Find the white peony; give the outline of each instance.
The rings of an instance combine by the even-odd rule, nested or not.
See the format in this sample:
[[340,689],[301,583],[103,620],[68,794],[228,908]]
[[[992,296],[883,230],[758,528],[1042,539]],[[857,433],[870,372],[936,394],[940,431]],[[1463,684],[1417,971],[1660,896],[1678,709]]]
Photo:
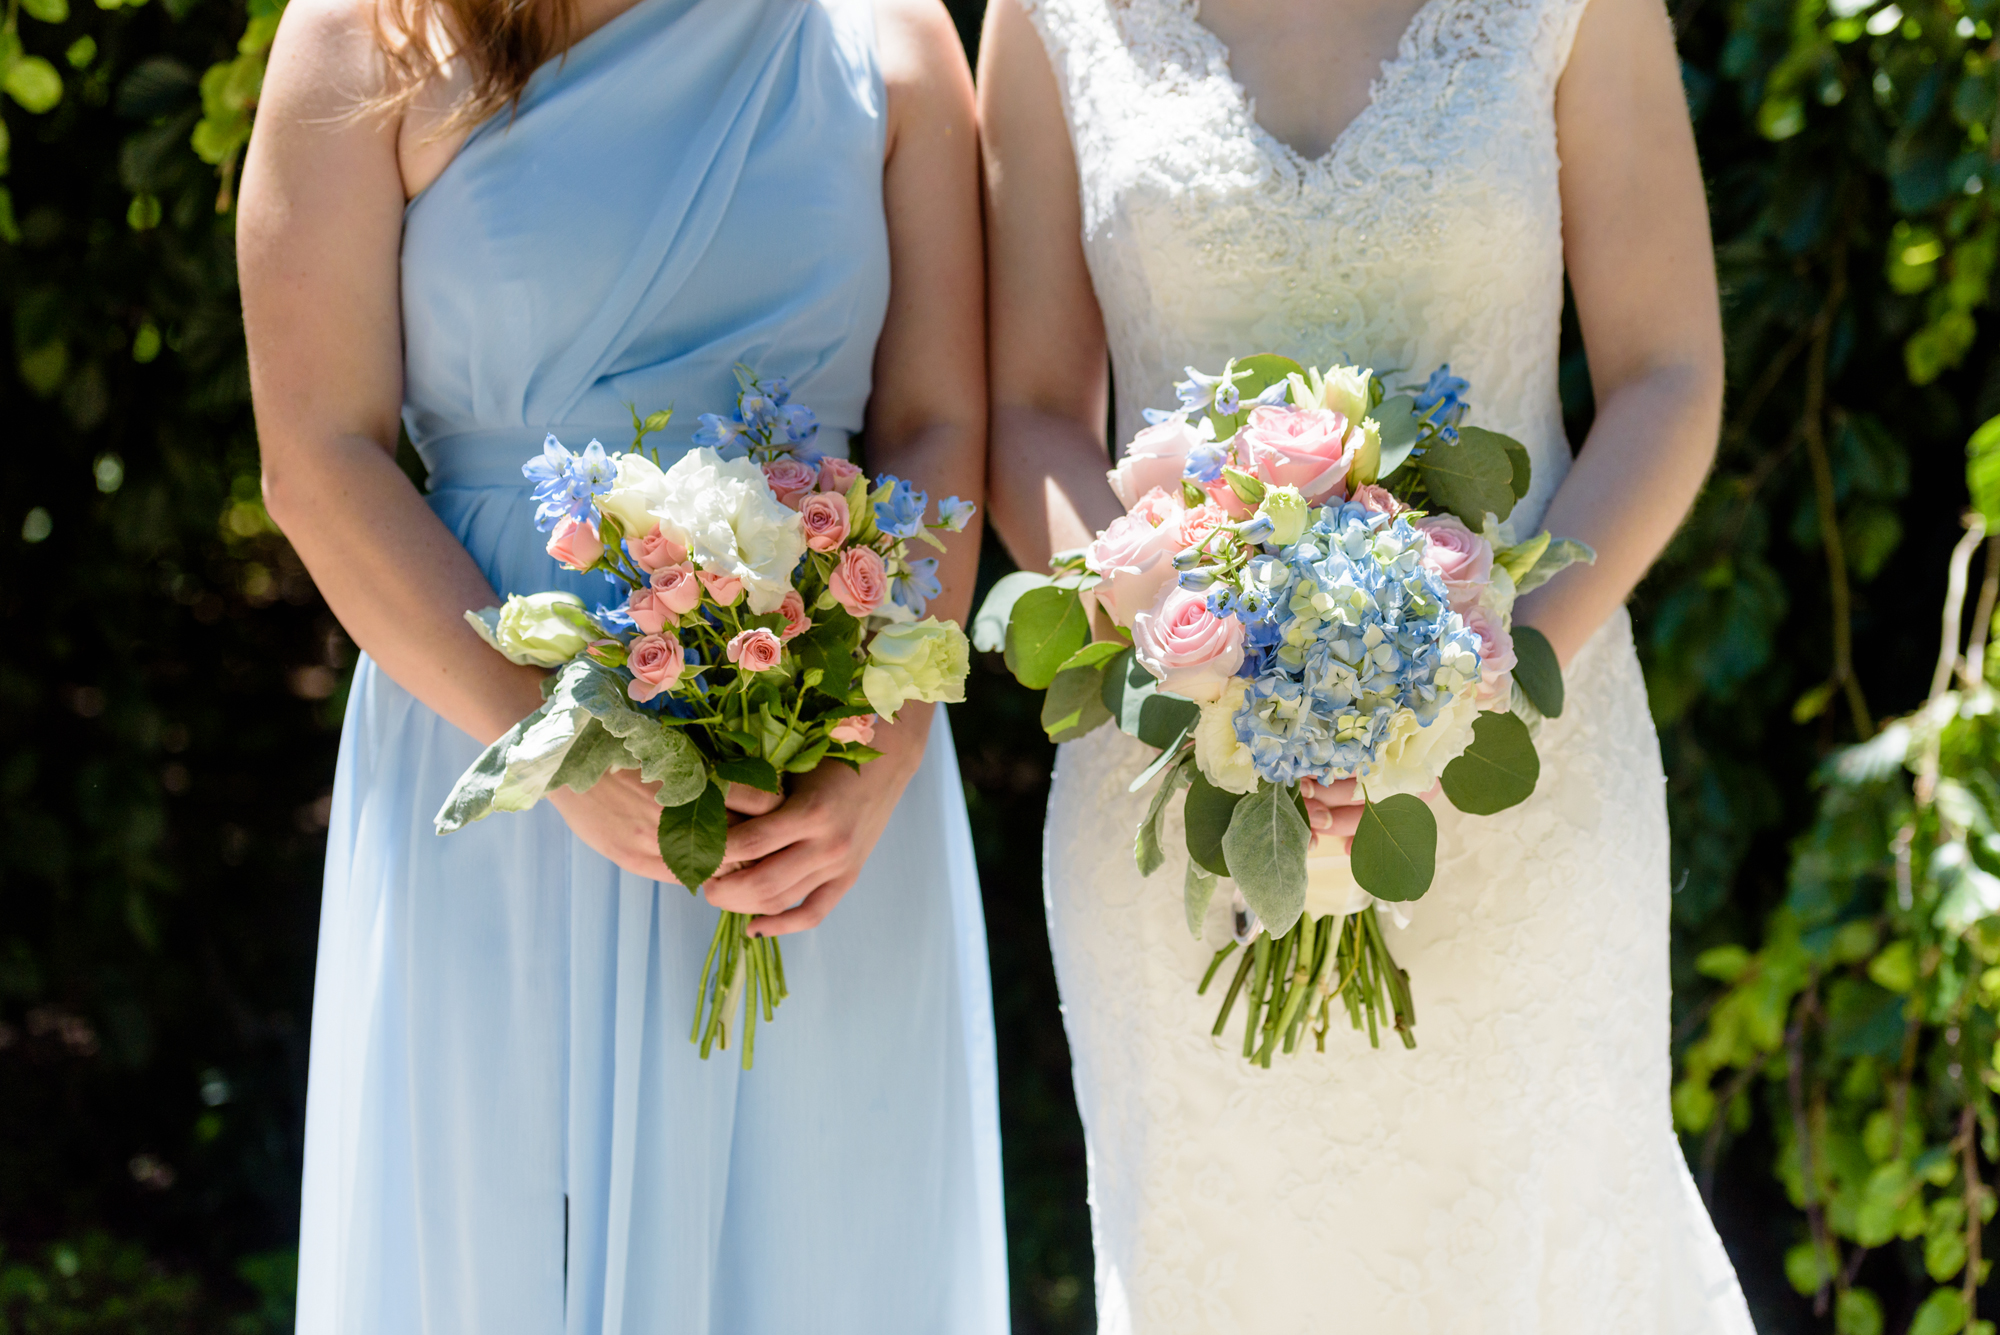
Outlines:
[[618,521],[624,537],[637,540],[647,535],[654,525],[653,510],[664,498],[664,474],[652,461],[637,453],[617,455],[617,468],[613,489],[596,500],[598,510]]
[[1377,801],[1400,792],[1423,796],[1437,783],[1444,768],[1470,745],[1479,708],[1476,691],[1461,690],[1443,707],[1428,726],[1422,725],[1412,711],[1400,708],[1391,720],[1388,738],[1378,747],[1377,760],[1360,779],[1369,799]]
[[661,476],[659,500],[647,511],[666,536],[685,547],[701,570],[738,577],[743,583],[752,613],[765,614],[777,611],[791,585],[791,576],[808,547],[799,513],[777,501],[760,467],[747,458],[724,461],[713,449],[692,450]]
[[1250,748],[1241,743],[1235,731],[1233,716],[1244,703],[1248,684],[1238,678],[1223,687],[1217,701],[1202,706],[1194,731],[1195,762],[1208,782],[1224,791],[1245,794],[1255,791],[1259,781]]

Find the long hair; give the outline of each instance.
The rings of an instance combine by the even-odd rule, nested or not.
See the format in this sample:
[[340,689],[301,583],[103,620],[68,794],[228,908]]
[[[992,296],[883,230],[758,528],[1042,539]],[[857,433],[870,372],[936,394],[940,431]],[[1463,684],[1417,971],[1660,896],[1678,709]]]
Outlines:
[[535,70],[570,46],[575,23],[574,0],[376,0],[373,19],[377,38],[388,67],[388,88],[374,103],[376,109],[401,113],[449,60],[464,59],[471,76],[470,84],[448,109],[439,133],[479,122],[516,101]]

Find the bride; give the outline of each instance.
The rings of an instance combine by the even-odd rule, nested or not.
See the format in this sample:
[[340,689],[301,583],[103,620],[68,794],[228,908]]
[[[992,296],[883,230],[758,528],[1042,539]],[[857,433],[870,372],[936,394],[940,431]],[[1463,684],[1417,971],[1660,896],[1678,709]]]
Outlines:
[[[1121,513],[1104,479],[1109,353],[1118,439],[1131,439],[1146,407],[1171,406],[1185,364],[1216,371],[1230,355],[1274,350],[1322,365],[1350,360],[1416,377],[1444,362],[1469,381],[1475,419],[1528,444],[1535,483],[1512,522],[1586,540],[1600,556],[1522,601],[1516,615],[1547,634],[1567,667],[1569,708],[1542,728],[1539,792],[1507,820],[1463,821],[1441,808],[1438,878],[1393,946],[1420,1004],[1419,1047],[1376,1051],[1350,1031],[1264,1072],[1208,1038],[1215,1003],[1193,987],[1230,925],[1218,905],[1198,941],[1185,928],[1178,875],[1140,878],[1129,845],[1148,795],[1126,792],[1151,751],[1107,728],[1060,750],[1046,839],[1048,916],[1089,1151],[1100,1329],[1121,1332],[1746,1332],[1752,1327],[1733,1274],[1682,1161],[1669,1121],[1668,847],[1661,764],[1623,603],[1683,517],[1713,456],[1722,390],[1721,338],[1704,199],[1667,19],[1656,0],[996,0],[992,0],[979,79],[988,171],[992,389],[991,515],[1020,565],[1035,570]],[[1565,271],[1575,295],[1599,412],[1575,460],[1561,426],[1556,363]],[[1310,816],[1322,839],[1352,834],[1355,812],[1321,789]]]

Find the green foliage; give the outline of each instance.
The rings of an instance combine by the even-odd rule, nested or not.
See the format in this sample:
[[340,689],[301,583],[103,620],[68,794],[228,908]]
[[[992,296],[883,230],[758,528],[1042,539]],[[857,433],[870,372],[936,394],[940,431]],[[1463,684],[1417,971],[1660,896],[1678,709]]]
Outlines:
[[1434,876],[1437,833],[1436,821],[1428,806],[1419,798],[1400,793],[1366,805],[1355,834],[1350,865],[1357,882],[1372,895],[1385,901],[1404,902],[1419,898],[1429,889]]
[[1518,805],[1532,795],[1540,775],[1540,760],[1526,723],[1516,713],[1482,711],[1474,723],[1474,739],[1462,754],[1447,764],[1441,776],[1443,791],[1455,807],[1472,815],[1491,815]]

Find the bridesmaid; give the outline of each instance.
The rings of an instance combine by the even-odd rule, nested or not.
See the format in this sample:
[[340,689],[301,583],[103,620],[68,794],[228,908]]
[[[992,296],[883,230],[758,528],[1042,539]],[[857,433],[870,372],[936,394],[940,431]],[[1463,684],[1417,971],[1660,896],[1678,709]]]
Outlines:
[[[979,494],[984,445],[981,249],[971,85],[954,32],[937,0],[381,0],[292,0],[274,49],[243,184],[238,248],[267,503],[364,654],[348,699],[330,836],[312,1036],[299,1297],[300,1331],[441,1335],[1004,1331],[1006,1320],[990,994],[968,830],[944,715],[908,709],[862,776],[833,765],[800,779],[774,812],[740,799],[727,874],[697,900],[672,883],[653,842],[657,805],[632,773],[439,840],[429,822],[454,779],[486,743],[539,703],[538,677],[482,647],[460,616],[509,592],[566,587],[601,601],[604,581],[562,573],[542,551],[520,465],[551,431],[570,444],[629,442],[628,409],[675,405],[679,447],[699,412],[728,410],[736,361],[789,381],[823,423],[819,444],[944,493]],[[717,907],[777,914],[794,999],[759,1037],[754,1071],[696,1056],[686,1032]],[[978,547],[971,532],[945,557],[937,615],[964,619]],[[430,474],[426,497],[394,465],[399,414]]]

